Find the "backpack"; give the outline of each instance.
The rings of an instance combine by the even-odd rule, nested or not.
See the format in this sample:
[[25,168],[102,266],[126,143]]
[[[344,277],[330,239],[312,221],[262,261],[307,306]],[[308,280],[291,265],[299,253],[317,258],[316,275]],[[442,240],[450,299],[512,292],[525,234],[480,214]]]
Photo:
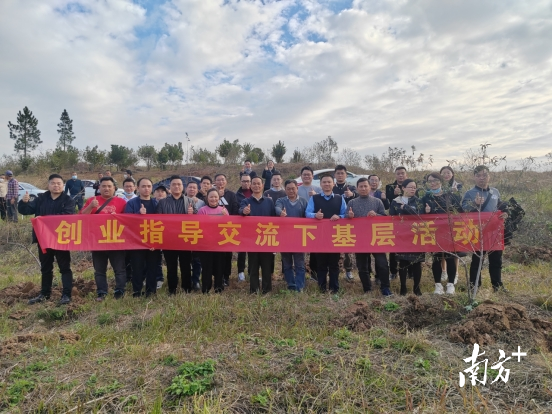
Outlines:
[[508,200],[508,217],[505,221],[504,226],[504,238],[505,244],[509,244],[513,237],[513,233],[519,229],[519,225],[526,213],[516,200],[513,197]]

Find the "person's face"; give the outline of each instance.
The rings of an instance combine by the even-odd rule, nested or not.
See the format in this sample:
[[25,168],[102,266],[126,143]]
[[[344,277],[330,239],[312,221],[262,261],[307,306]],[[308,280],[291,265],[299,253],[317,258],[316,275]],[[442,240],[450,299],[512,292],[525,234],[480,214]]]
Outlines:
[[138,190],[141,197],[148,198],[151,196],[152,190],[152,184],[149,180],[145,179],[144,179],[140,181],[140,184]]
[[252,180],[251,185],[251,189],[254,194],[257,194],[262,193],[263,188],[263,184],[261,179],[256,178]]
[[113,182],[108,180],[101,182],[100,187],[100,192],[102,197],[105,198],[113,197],[115,192],[115,187]]
[[305,170],[301,173],[301,177],[303,184],[308,185],[310,185],[311,184],[313,179],[313,175],[311,171],[307,170]]
[[158,201],[167,197],[167,193],[164,190],[160,189],[161,190],[156,190],[154,194],[155,196],[155,197]]
[[407,179],[407,175],[406,170],[402,169],[400,169],[395,172],[396,181],[399,183]]
[[223,176],[218,176],[215,181],[215,184],[218,189],[221,190],[225,189],[227,182],[226,178]]
[[441,182],[439,179],[430,176],[427,180],[428,185],[430,189],[435,190],[439,189],[441,186]]
[[106,171],[105,174],[105,176],[110,177],[111,177],[111,172],[110,171]]
[[214,207],[218,206],[219,202],[219,195],[217,191],[211,191],[208,195],[208,202],[211,207]]
[[337,170],[334,175],[337,183],[342,184],[346,181],[347,175],[346,171],[344,170]]
[[206,193],[211,187],[212,189],[212,184],[209,180],[205,179],[206,180],[201,181],[201,188],[204,193]]
[[98,173],[98,180],[102,178],[103,178],[103,174],[102,173]]
[[48,182],[48,189],[50,193],[55,195],[59,195],[63,192],[64,186],[63,181],[59,178],[54,178]]
[[441,174],[446,181],[450,181],[453,177],[453,172],[448,169],[443,169]]
[[189,184],[187,187],[187,196],[190,197],[194,197],[197,195],[198,191],[197,184],[193,183],[194,184]]
[[369,195],[370,190],[370,186],[368,182],[364,181],[362,182],[361,182],[357,185],[357,189],[358,193],[362,196],[366,196]]
[[290,183],[286,185],[285,189],[286,195],[287,195],[289,199],[293,200],[298,197],[297,196],[298,192],[298,188],[294,183]]
[[251,169],[251,163],[249,162],[245,162],[244,166],[246,167],[244,168],[248,170]]
[[247,190],[251,188],[251,178],[248,176],[242,176],[241,181],[241,187],[243,190]]
[[76,172],[72,172],[72,176],[75,176],[76,178],[77,174]]
[[407,186],[403,188],[403,192],[406,197],[411,197],[415,195],[417,187],[416,184],[416,183],[411,182],[413,183],[409,183],[408,186]]
[[282,183],[282,179],[281,176],[277,175],[276,175],[272,177],[271,182],[272,187],[276,188],[280,188]]
[[334,182],[332,178],[327,176],[321,179],[321,186],[322,190],[326,193],[331,193],[333,189],[334,185]]
[[274,166],[274,162],[272,161],[268,161],[267,165],[269,169],[272,169]]
[[123,188],[126,193],[130,193],[135,191],[135,186],[133,182],[126,182],[125,184],[124,182]]
[[474,175],[475,184],[479,187],[484,189],[487,188],[490,181],[490,174],[488,171],[484,170],[485,171],[481,171]]
[[177,197],[181,195],[183,191],[183,184],[181,179],[175,179],[170,182],[170,191],[173,196],[177,196]]
[[379,178],[375,176],[374,177],[370,177],[369,181],[369,185],[372,191],[374,191],[378,189],[379,183]]

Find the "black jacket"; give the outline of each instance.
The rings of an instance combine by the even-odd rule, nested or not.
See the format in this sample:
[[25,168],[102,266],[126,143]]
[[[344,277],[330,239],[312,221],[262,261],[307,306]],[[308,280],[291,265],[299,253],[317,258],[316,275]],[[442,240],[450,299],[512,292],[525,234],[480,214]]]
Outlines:
[[[18,210],[21,215],[36,215],[34,217],[54,215],[68,215],[75,214],[75,201],[68,195],[64,192],[54,200],[51,196],[50,191],[46,191],[45,193],[41,193],[35,198],[26,203],[20,200],[18,204]],[[37,243],[36,235],[33,228],[32,238],[33,236],[33,243]]]
[[193,209],[193,214],[197,214],[197,210],[192,200],[188,196],[183,195],[178,199],[174,199],[171,194],[164,199],[159,200],[157,204],[156,213],[159,214],[187,214],[189,205],[192,205]]
[[420,215],[425,213],[425,205],[422,205],[421,201],[418,197],[414,196],[409,198],[407,205],[404,205],[404,208],[401,208],[402,205],[395,200],[396,196],[395,196],[391,203],[389,211],[389,215]]
[[351,185],[349,185],[345,182],[346,183],[340,184],[336,183],[333,188],[332,192],[335,194],[343,196],[346,189],[349,189],[353,194],[353,196],[349,198],[347,197],[342,197],[344,198],[346,203],[355,198],[358,197],[358,194],[355,186]]
[[225,190],[223,195],[224,196],[220,198],[219,205],[226,207],[229,213],[229,215],[238,215],[238,210],[239,212],[240,205],[237,200],[236,193],[233,192],[229,190]]
[[441,195],[435,195],[428,191],[424,196],[421,201],[425,213],[425,208],[426,204],[430,206],[431,209],[430,214],[441,213],[459,213],[463,212],[461,201],[460,197],[456,194],[447,191],[442,193]]
[[271,187],[271,183],[272,175],[278,171],[273,168],[272,170],[264,169],[262,173],[262,178],[265,179],[264,186],[264,191],[269,190]]

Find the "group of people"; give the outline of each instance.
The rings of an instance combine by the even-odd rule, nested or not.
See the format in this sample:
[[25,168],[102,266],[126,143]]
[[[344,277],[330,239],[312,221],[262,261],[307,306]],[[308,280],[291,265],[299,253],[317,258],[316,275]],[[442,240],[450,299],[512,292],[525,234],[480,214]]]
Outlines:
[[0,219],[18,222],[17,203],[19,196],[19,184],[11,170],[7,170],[4,174],[0,175]]
[[[507,205],[501,201],[498,189],[489,186],[491,176],[488,167],[480,166],[474,169],[474,187],[461,196],[462,185],[455,180],[453,168],[447,166],[426,176],[423,196],[414,180],[408,178],[406,168],[398,167],[395,171],[395,181],[381,189],[380,178],[375,174],[357,179],[356,186],[347,183],[347,168],[338,164],[333,172],[320,176],[320,187],[313,184],[314,172],[309,165],[300,169],[301,183],[293,179],[284,180],[271,161],[267,164],[261,177],[254,172],[248,159],[240,173],[240,188],[235,192],[228,189],[226,174],[202,177],[199,184],[195,181],[184,182],[180,176],[171,176],[168,188],[161,185],[154,190],[152,181],[144,176],[136,181],[128,170],[123,182],[124,194],[115,197],[117,184],[108,172],[97,180],[97,195],[88,198],[80,210],[79,214],[183,214],[299,217],[334,221],[388,215],[415,215],[479,211],[500,213],[503,217],[507,217]],[[107,263],[111,264],[115,274],[114,298],[124,297],[127,282],[132,281],[132,292],[135,297],[154,295],[163,283],[162,260],[166,260],[168,295],[177,294],[180,273],[180,286],[183,291],[222,292],[229,282],[232,271],[232,253],[216,251],[152,250],[92,251],[97,301],[103,301],[108,294]],[[367,247],[367,252],[354,254],[364,293],[372,290],[372,256],[375,264],[375,281],[383,296],[392,296],[390,280],[400,277],[400,295],[407,294],[407,279],[413,279],[413,294],[422,295],[420,284],[425,253],[370,253]],[[60,175],[52,174],[48,181],[48,191],[33,199],[26,195],[17,203],[20,214],[37,216],[67,214],[75,214],[75,201]],[[70,252],[48,249],[44,253],[38,245],[42,277],[41,295],[29,300],[30,304],[47,301],[51,294],[54,257],[57,261],[62,277],[63,290],[60,304],[71,302],[72,278]],[[275,263],[275,254],[262,252],[238,252],[238,282],[245,281],[246,258],[251,292],[271,292]],[[320,291],[339,292],[340,253],[313,253],[308,256],[311,278],[317,281]],[[432,269],[435,282],[435,294],[445,293],[454,295],[457,279],[458,253],[434,253]],[[300,292],[305,288],[307,267],[304,253],[282,252],[281,256],[283,274],[289,290]],[[495,290],[504,289],[501,279],[502,251],[488,252],[491,283]],[[475,285],[481,256],[473,253],[470,269],[470,282]],[[347,280],[353,281],[351,254],[346,253],[343,263]]]

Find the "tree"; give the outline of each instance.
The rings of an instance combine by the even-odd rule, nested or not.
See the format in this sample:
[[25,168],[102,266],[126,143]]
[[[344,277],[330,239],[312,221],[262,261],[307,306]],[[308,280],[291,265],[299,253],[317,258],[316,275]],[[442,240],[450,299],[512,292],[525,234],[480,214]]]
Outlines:
[[277,144],[274,144],[271,151],[271,155],[273,156],[277,163],[282,163],[286,152],[286,148],[283,142],[279,140]]
[[217,165],[218,163],[217,157],[216,153],[200,147],[196,150],[192,145],[191,150],[192,156],[191,158],[194,163],[206,165],[208,164],[213,165]]
[[250,158],[252,162],[257,163],[262,163],[265,158],[265,154],[261,148],[256,147],[251,151],[249,159]]
[[171,144],[165,143],[163,149],[165,149],[168,157],[168,162],[175,166],[180,166],[184,155],[184,151],[182,147],[182,143],[178,142],[177,144]]
[[74,122],[70,119],[66,110],[64,109],[61,116],[60,120],[61,122],[57,125],[59,129],[57,131],[60,135],[57,145],[60,148],[64,151],[69,147],[76,138],[73,132],[73,128],[72,123]]
[[312,162],[314,161],[317,163],[335,162],[333,157],[333,153],[338,152],[338,147],[337,142],[330,137],[332,136],[329,136],[324,140],[316,143],[311,147],[304,149],[303,154],[306,159]]
[[17,124],[8,123],[8,127],[10,131],[10,138],[15,140],[14,148],[16,152],[23,152],[23,160],[25,161],[25,165],[28,166],[26,161],[29,153],[38,147],[42,142],[40,139],[41,132],[37,127],[38,122],[37,118],[33,116],[32,112],[25,106],[22,114],[20,110],[17,115]]
[[228,141],[229,140],[224,139],[222,143],[214,150],[220,157],[224,159],[225,163],[232,164],[236,164],[242,151],[242,148],[237,139],[232,142]]
[[362,167],[362,160],[360,154],[356,151],[350,148],[343,148],[340,153],[338,157],[338,162],[348,167],[352,166],[353,167]]
[[137,162],[137,158],[133,150],[129,148],[124,146],[117,145],[111,144],[111,150],[108,155],[108,159],[112,164],[116,165],[117,169],[119,170],[125,167],[129,167]]
[[294,151],[291,159],[290,162],[294,163],[298,163],[303,161],[303,156],[301,152],[300,152],[298,148],[297,147]]
[[156,164],[161,170],[165,170],[166,168],[166,164],[167,164],[169,160],[169,156],[168,151],[166,147],[164,147],[157,153],[156,158]]
[[155,162],[157,152],[156,151],[154,147],[155,146],[149,145],[139,146],[137,152],[137,156],[146,163],[147,169],[149,171],[151,167]]
[[104,165],[107,159],[107,155],[106,151],[100,150],[98,149],[98,145],[91,148],[87,146],[83,153],[83,160],[89,164],[91,170],[95,170],[95,169]]

